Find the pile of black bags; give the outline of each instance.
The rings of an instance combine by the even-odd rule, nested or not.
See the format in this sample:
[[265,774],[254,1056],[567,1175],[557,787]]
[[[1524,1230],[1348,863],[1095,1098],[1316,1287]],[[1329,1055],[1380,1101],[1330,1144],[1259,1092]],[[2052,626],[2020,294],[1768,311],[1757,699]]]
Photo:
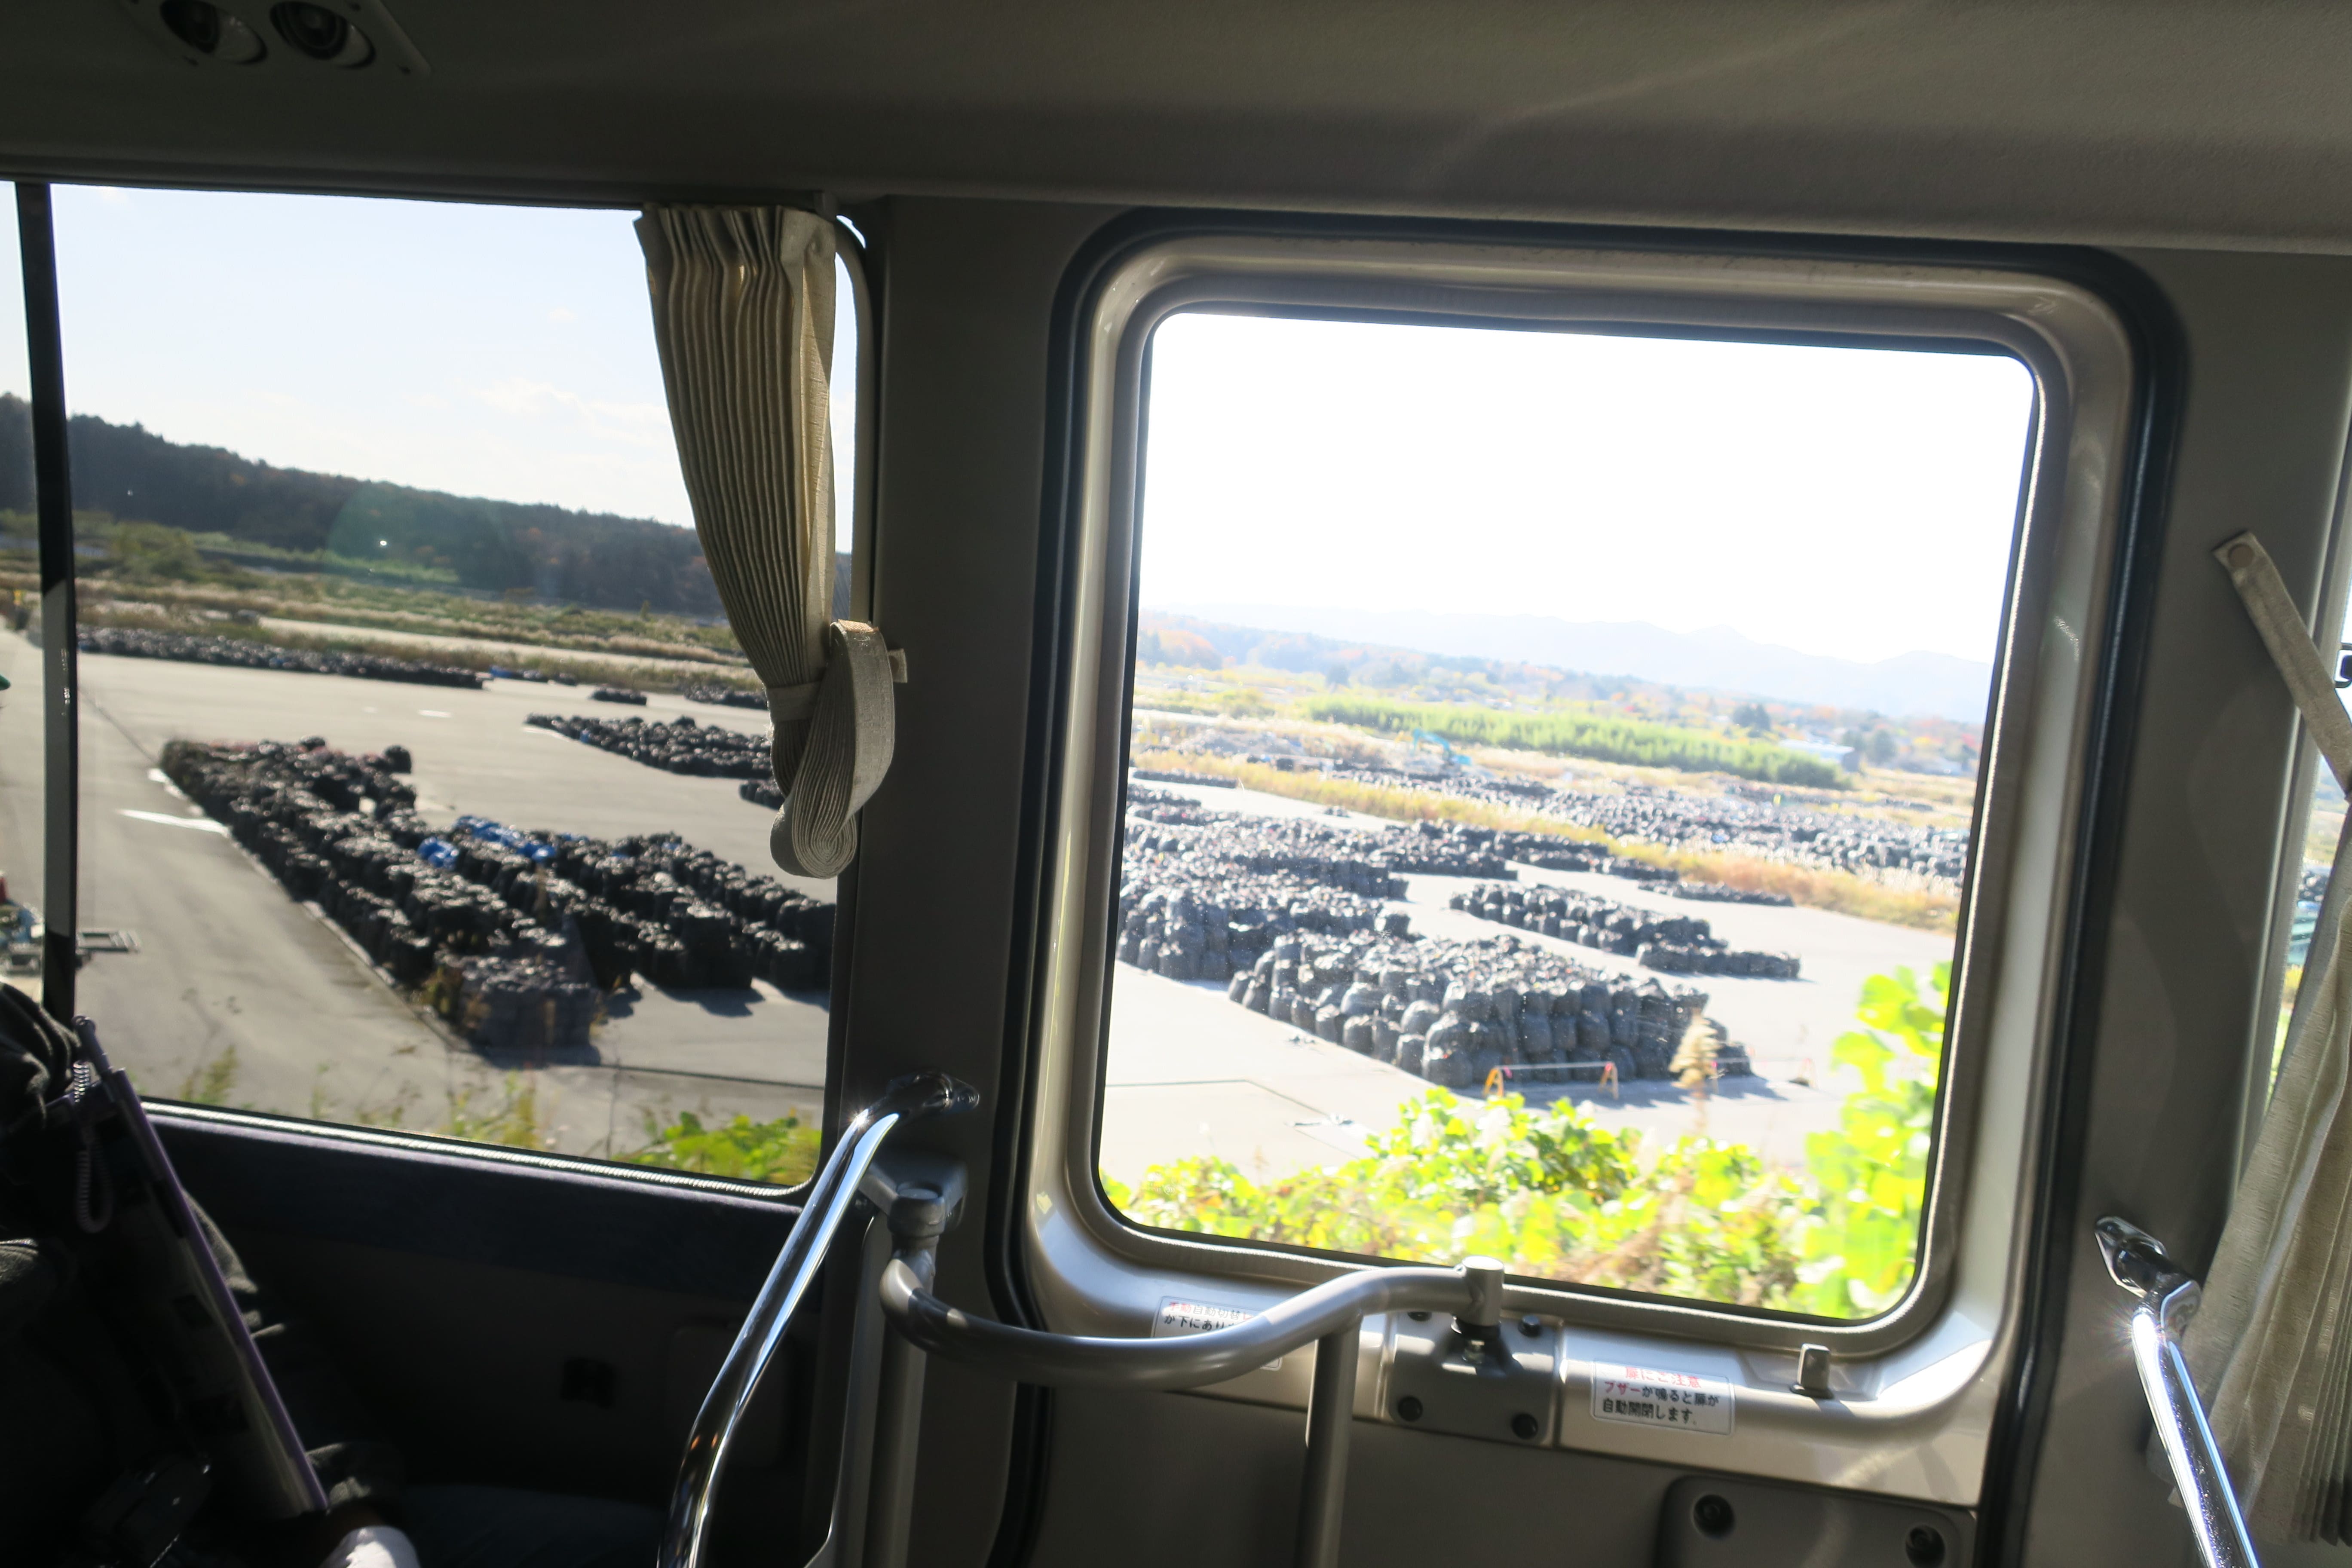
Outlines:
[[[1451,1089],[1476,1088],[1497,1068],[1613,1064],[1620,1079],[1665,1079],[1678,1047],[1705,1012],[1706,994],[1685,987],[1604,974],[1508,936],[1467,942],[1359,934],[1337,939],[1303,933],[1284,936],[1228,983],[1229,1000]],[[1738,1077],[1750,1070],[1744,1051],[1727,1044],[1717,1048],[1717,1073]]]
[[1694,916],[1668,915],[1565,889],[1491,882],[1453,894],[1448,905],[1481,918],[1632,958],[1643,966],[1662,972],[1781,979],[1798,979],[1801,961],[1793,954],[1735,951],[1713,935],[1708,921]]
[[79,631],[77,643],[81,652],[179,661],[251,669],[275,669],[478,689],[484,685],[485,676],[475,670],[420,661],[365,654],[289,648],[244,639],[133,628],[89,627]]
[[663,989],[742,988],[755,977],[790,991],[823,990],[830,973],[834,908],[664,834],[606,841],[572,834],[528,833],[470,816],[437,831],[414,811],[415,790],[387,766],[396,747],[379,756],[352,757],[315,741],[232,746],[175,742],[165,747],[163,771],[301,900],[312,901],[397,984],[427,1000],[483,1047],[583,1045],[598,996],[640,975]]
[[764,691],[713,682],[688,684],[680,689],[680,695],[687,700],[706,704],[742,708],[766,712],[769,705]]
[[698,725],[690,716],[681,715],[666,724],[635,717],[615,721],[583,716],[541,713],[530,715],[525,722],[665,771],[684,774],[751,780],[769,776],[772,767],[771,738],[719,725]]

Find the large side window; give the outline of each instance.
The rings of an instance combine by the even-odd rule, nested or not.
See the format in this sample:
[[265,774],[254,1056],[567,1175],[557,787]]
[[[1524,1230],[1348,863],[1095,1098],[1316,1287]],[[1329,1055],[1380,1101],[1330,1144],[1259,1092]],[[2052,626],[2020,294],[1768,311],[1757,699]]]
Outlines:
[[[787,1183],[813,1167],[825,1055],[835,889],[778,874],[765,847],[774,796],[763,695],[732,637],[696,538],[672,440],[632,213],[293,196],[58,187],[55,195],[81,586],[81,925],[92,933],[78,998],[148,1095]],[[836,410],[854,409],[856,310],[842,287],[835,356]],[[854,461],[835,461],[845,550]]]
[[1844,1319],[1873,1317],[1904,1295],[1917,1257],[1957,929],[2037,395],[2032,373],[2004,353],[1191,311],[1163,320],[1150,343],[1125,820],[1097,1161],[1112,1205],[1140,1225],[1421,1261],[1492,1253],[1524,1275]]
[[35,990],[39,987],[40,945],[37,939],[40,890],[46,862],[43,853],[44,742],[40,651],[37,640],[40,587],[29,400],[30,388],[15,201],[0,198],[0,678],[9,684],[0,694],[0,981]]

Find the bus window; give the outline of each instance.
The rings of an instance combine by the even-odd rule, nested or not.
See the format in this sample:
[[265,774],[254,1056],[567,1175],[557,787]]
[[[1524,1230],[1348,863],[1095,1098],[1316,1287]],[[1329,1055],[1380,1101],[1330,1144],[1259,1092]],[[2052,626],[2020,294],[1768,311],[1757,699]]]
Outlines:
[[2027,368],[2003,354],[1192,312],[1163,321],[1150,342],[1126,800],[1098,1163],[1112,1205],[1141,1226],[1429,1262],[1492,1254],[1523,1275],[1840,1319],[1871,1318],[1901,1298],[1914,1273],[1957,931],[2037,390]]
[[0,980],[39,995],[39,913],[42,903],[45,749],[40,655],[37,640],[39,578],[29,400],[30,389],[15,201],[8,200],[0,218],[0,678],[9,684],[0,694]]
[[[631,213],[316,197],[58,187],[56,196],[81,596],[82,924],[110,934],[80,972],[79,1003],[149,1096],[791,1184],[813,1168],[824,1073],[834,887],[777,874],[765,847],[774,803],[763,692],[732,637],[698,542],[677,466]],[[856,322],[845,284],[835,320],[836,491],[846,547]]]

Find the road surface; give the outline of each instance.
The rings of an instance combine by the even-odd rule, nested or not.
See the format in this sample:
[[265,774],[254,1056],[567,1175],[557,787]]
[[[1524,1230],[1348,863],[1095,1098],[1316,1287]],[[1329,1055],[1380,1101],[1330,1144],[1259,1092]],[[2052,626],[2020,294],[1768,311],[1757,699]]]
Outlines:
[[[593,702],[584,689],[497,680],[481,691],[89,655],[82,657],[81,926],[133,931],[140,952],[94,954],[78,979],[78,1006],[99,1021],[111,1056],[153,1097],[205,1096],[256,1110],[435,1129],[514,1117],[526,1095],[541,1135],[567,1152],[625,1152],[646,1142],[647,1115],[814,1116],[821,1100],[828,1013],[821,999],[773,990],[664,993],[649,986],[612,999],[587,1050],[545,1061],[494,1060],[457,1043],[392,990],[329,922],[292,899],[164,779],[155,765],[168,740],[297,739],[318,734],[348,752],[404,743],[415,753],[419,810],[436,822],[471,812],[519,826],[613,837],[667,830],[752,868],[766,868],[767,813],[739,799],[734,782],[676,776],[523,724],[535,710],[676,717],[759,731],[762,715],[656,697],[646,710]],[[0,672],[20,682],[0,709],[0,855],[17,897],[41,900],[37,679],[37,651],[0,632]],[[802,881],[804,889],[830,898],[830,883]]]

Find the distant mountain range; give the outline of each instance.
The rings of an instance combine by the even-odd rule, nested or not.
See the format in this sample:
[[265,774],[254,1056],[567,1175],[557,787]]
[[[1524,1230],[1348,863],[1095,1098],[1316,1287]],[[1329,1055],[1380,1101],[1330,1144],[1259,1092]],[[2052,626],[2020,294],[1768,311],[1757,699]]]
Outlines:
[[1648,680],[1681,687],[1907,716],[1936,716],[1971,723],[1983,720],[1991,673],[1990,664],[1930,652],[1910,652],[1875,662],[1844,660],[1764,644],[1722,626],[1682,634],[1643,622],[1593,623],[1539,617],[1202,603],[1153,605],[1152,609],[1222,623],[1405,648],[1441,655],[1504,660]]

